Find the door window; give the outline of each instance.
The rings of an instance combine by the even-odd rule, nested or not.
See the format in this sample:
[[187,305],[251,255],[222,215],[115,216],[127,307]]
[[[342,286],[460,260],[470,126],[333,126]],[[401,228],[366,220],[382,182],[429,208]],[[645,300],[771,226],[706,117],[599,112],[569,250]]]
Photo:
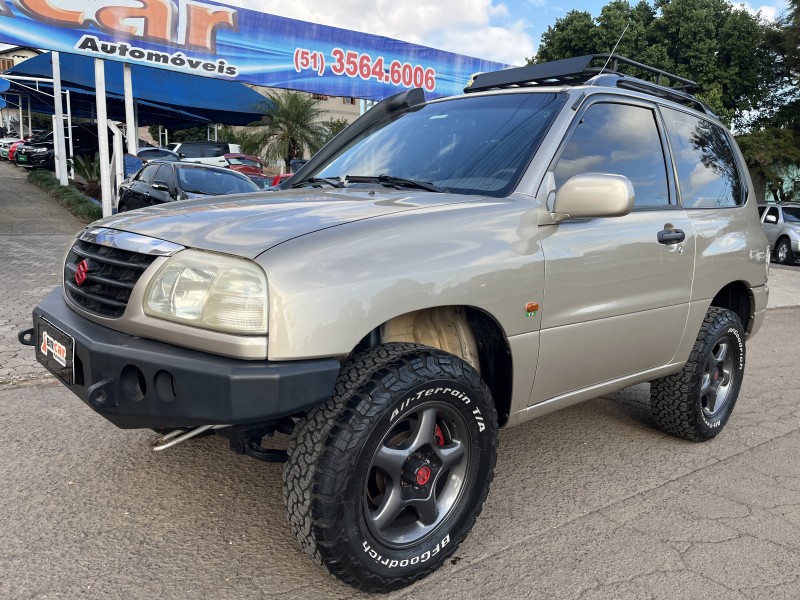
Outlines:
[[745,199],[745,189],[730,140],[725,131],[714,123],[678,110],[663,107],[663,112],[679,178],[679,185],[682,204],[686,208],[704,208],[727,207],[742,205]]
[[158,169],[160,165],[156,164],[152,164],[144,167],[140,172],[137,180],[147,184],[151,184],[154,179],[154,176]]
[[577,125],[556,164],[554,172],[557,187],[563,185],[568,179],[577,174],[598,173],[623,175],[631,181],[635,192],[635,208],[664,208],[670,204],[666,165],[663,147],[653,111],[647,108],[629,105],[608,103],[598,103],[589,106]]
[[161,165],[153,181],[158,181],[166,183],[170,189],[174,189],[175,185],[175,179],[172,167],[168,165]]

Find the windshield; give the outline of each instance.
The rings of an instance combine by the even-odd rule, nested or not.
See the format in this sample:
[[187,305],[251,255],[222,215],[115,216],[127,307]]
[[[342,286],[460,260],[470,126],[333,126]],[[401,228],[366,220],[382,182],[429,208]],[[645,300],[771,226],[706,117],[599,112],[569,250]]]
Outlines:
[[258,191],[258,187],[247,178],[233,173],[193,167],[176,167],[180,189],[186,192],[199,193],[211,195],[223,195]]
[[548,93],[530,93],[458,98],[424,105],[418,109],[392,115],[376,124],[341,150],[311,176],[318,178],[368,177],[382,175],[431,183],[452,192],[498,196],[506,196],[519,179],[542,140],[555,116],[566,101],[566,95]]

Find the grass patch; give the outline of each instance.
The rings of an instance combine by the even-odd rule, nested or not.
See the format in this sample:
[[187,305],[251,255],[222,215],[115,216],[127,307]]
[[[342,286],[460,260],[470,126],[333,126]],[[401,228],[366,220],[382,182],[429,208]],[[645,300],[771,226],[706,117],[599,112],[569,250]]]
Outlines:
[[31,170],[27,177],[28,181],[44,191],[54,198],[72,214],[84,223],[90,223],[102,217],[102,208],[73,187],[62,187],[56,177],[47,170]]

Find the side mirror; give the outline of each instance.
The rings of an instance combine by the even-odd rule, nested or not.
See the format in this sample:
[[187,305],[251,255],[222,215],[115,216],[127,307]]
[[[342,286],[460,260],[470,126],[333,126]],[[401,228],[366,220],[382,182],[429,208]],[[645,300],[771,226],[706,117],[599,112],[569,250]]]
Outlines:
[[553,209],[554,219],[558,222],[572,218],[603,218],[624,216],[631,212],[634,206],[635,193],[630,181],[626,176],[611,174],[588,173],[573,176],[557,190]]
[[765,222],[768,223],[775,224],[779,221],[778,220],[777,216],[770,214],[765,217]]
[[166,182],[160,181],[156,181],[152,183],[152,189],[160,191],[169,192],[169,187]]

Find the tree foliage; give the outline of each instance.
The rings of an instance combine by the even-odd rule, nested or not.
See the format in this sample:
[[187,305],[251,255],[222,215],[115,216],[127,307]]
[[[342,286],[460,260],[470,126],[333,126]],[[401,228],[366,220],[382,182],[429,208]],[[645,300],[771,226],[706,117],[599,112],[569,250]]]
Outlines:
[[800,165],[800,0],[789,0],[789,12],[776,22],[768,22],[724,0],[655,0],[653,5],[644,0],[632,5],[625,0],[611,0],[595,19],[589,12],[570,11],[543,34],[535,63],[582,55],[610,52],[627,24],[628,28],[619,44],[616,53],[679,75],[699,83],[696,95],[706,102],[723,121],[743,133],[738,140],[755,185],[760,200],[765,192],[781,186],[780,173],[787,165]]
[[748,112],[758,107],[768,92],[765,86],[772,57],[764,42],[764,24],[760,18],[732,5],[725,0],[657,0],[654,6],[643,0],[632,6],[627,0],[614,0],[604,6],[596,20],[587,12],[572,11],[544,32],[536,61],[540,62],[580,55],[610,52],[627,24],[628,28],[619,44],[616,53],[698,82],[701,90],[699,94],[725,122],[740,124],[747,119]]

